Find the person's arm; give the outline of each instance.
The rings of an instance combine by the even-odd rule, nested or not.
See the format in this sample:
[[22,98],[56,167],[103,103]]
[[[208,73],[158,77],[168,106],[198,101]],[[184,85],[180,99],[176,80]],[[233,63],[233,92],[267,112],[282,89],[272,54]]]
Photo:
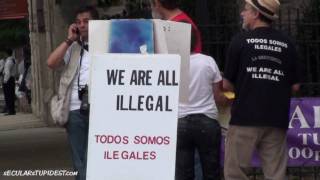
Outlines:
[[232,101],[231,101],[224,96],[222,86],[222,81],[220,81],[216,83],[213,83],[213,91],[214,97],[216,104],[221,106],[225,106],[229,105]]
[[210,62],[210,66],[209,66],[212,71],[212,72],[209,73],[212,74],[212,89],[214,97],[214,99],[217,105],[221,106],[225,106],[229,104],[230,103],[226,97],[224,96],[222,86],[222,78],[221,73],[217,64],[215,60],[213,58]]
[[228,79],[224,78],[223,79],[223,90],[225,91],[229,91],[234,92],[234,86]]
[[48,67],[52,69],[54,69],[58,68],[61,64],[66,53],[69,47],[78,37],[77,33],[76,32],[76,24],[72,24],[69,26],[68,33],[68,38],[59,45],[49,56],[47,60]]

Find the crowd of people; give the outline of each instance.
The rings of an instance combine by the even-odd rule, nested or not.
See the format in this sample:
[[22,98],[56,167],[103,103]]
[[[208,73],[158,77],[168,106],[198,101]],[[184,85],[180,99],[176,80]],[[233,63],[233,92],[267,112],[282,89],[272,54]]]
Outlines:
[[16,100],[26,99],[26,105],[31,105],[31,71],[30,64],[31,66],[30,57],[30,49],[23,47],[23,58],[18,62],[15,56],[12,49],[7,49],[0,59],[0,86],[2,90],[4,98],[4,106],[1,113],[7,116],[16,114],[16,105],[17,107]]
[[[285,35],[272,27],[272,23],[277,19],[280,5],[279,0],[245,0],[245,5],[241,12],[242,26],[245,31],[234,36],[228,50],[223,76],[214,58],[202,53],[201,33],[195,22],[184,12],[180,9],[176,0],[151,0],[152,17],[173,21],[188,23],[192,25],[190,56],[189,82],[189,103],[180,103],[177,136],[176,165],[175,180],[192,180],[199,174],[195,172],[195,152],[199,155],[203,179],[210,180],[221,179],[221,158],[224,158],[224,179],[229,180],[245,180],[249,179],[247,174],[253,152],[256,149],[262,161],[262,167],[266,180],[285,180],[287,159],[286,148],[286,133],[288,126],[289,105],[291,93],[299,89],[299,78],[297,60],[298,55],[293,42]],[[65,97],[64,101],[67,107],[61,111],[62,125],[67,131],[71,148],[74,167],[78,172],[77,180],[84,180],[86,176],[86,160],[87,154],[89,119],[88,115],[81,112],[82,96],[83,87],[88,84],[90,59],[87,48],[88,38],[88,21],[98,19],[98,13],[94,7],[88,6],[79,9],[76,13],[75,22],[69,26],[66,39],[50,54],[47,61],[49,68],[56,69],[64,65],[66,74],[62,74],[59,90]],[[226,139],[225,157],[220,157],[221,133],[221,128],[218,121],[218,104],[229,104],[232,103],[231,120]],[[230,100],[224,94],[227,90],[235,93],[235,100]]]

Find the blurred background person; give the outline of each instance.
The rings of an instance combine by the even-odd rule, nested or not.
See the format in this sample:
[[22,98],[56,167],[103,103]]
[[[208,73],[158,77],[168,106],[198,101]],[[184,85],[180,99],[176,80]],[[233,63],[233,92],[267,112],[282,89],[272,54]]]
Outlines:
[[158,19],[168,20],[172,21],[181,22],[187,23],[192,25],[191,34],[191,43],[194,44],[194,45],[191,51],[193,53],[201,53],[202,51],[202,47],[201,34],[198,27],[197,26],[191,18],[184,12],[179,8],[178,4],[179,0],[151,0],[151,6],[152,14],[153,18]]
[[4,115],[14,115],[16,114],[15,107],[15,98],[16,100],[15,93],[15,84],[16,66],[16,62],[13,56],[13,52],[11,49],[7,49],[6,52],[8,55],[8,57],[6,59],[4,69],[4,74],[3,87],[5,100],[6,108],[5,110],[6,114]]

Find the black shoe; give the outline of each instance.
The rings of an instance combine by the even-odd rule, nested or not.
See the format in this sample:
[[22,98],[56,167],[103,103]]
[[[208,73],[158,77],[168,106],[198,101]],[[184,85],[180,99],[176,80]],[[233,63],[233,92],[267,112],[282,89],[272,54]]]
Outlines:
[[1,111],[1,113],[7,113],[8,111],[4,109],[4,110]]

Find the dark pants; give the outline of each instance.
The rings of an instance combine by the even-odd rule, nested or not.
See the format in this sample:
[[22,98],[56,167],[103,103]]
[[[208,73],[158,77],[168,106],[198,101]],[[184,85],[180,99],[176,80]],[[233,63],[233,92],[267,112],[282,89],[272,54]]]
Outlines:
[[88,136],[88,132],[89,122],[88,117],[81,114],[80,115],[80,110],[76,110],[74,111],[70,111],[69,116],[68,123],[66,124],[67,134],[68,132],[68,137],[71,148],[72,153],[72,157],[74,168],[78,173],[76,180],[85,180],[86,178],[86,172],[87,156]]
[[6,109],[9,114],[14,114],[15,112],[15,81],[14,77],[10,77],[8,81],[5,83],[3,83],[3,87],[4,95],[5,99]]
[[220,179],[220,155],[221,133],[221,128],[219,124],[216,120],[210,118],[202,114],[195,114],[179,119],[178,122],[177,151],[176,154],[176,180],[194,180],[194,170],[195,148],[199,152],[203,175],[203,180],[216,180]]

